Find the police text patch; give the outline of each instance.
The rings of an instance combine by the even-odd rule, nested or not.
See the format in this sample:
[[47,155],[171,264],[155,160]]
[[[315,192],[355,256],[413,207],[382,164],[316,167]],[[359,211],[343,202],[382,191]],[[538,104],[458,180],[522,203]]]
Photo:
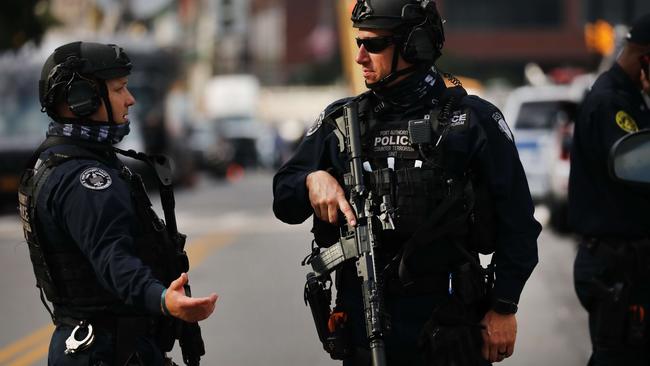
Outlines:
[[378,131],[378,134],[373,137],[373,144],[372,146],[373,152],[412,152],[416,150],[410,145],[408,130],[404,129],[392,129],[390,130],[382,130]]
[[112,184],[112,180],[109,174],[105,170],[96,167],[92,167],[85,170],[81,173],[80,177],[80,181],[83,186],[90,189],[95,190],[102,190],[108,188]]
[[450,119],[450,123],[449,127],[457,129],[462,128],[467,128],[468,124],[468,116],[467,112],[455,111],[454,111]]
[[636,132],[639,130],[637,125],[634,119],[626,112],[621,110],[617,112],[615,117],[617,125],[626,132],[631,133]]

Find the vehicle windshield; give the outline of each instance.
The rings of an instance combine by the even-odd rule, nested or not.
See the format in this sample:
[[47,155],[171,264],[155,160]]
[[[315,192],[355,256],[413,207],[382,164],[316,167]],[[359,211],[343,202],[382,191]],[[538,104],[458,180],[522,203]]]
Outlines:
[[569,117],[570,121],[575,121],[576,107],[575,103],[560,101],[545,101],[543,102],[529,102],[523,103],[517,119],[515,123],[515,128],[520,129],[553,129],[558,121],[558,116],[560,112]]

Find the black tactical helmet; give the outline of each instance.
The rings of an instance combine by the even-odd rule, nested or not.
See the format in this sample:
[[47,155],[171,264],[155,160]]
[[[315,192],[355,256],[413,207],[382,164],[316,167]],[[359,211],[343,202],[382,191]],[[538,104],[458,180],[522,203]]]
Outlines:
[[650,14],[645,14],[645,15],[635,20],[635,21],[631,27],[628,34],[626,38],[630,42],[635,43],[641,45],[650,45]]
[[432,64],[440,57],[444,42],[444,31],[442,21],[436,7],[435,1],[429,0],[358,0],[351,14],[354,28],[385,29],[393,32],[398,36],[400,53],[407,62],[415,64],[420,63]]
[[87,117],[94,113],[101,105],[100,97],[104,102],[108,113],[109,122],[113,123],[112,110],[108,96],[105,80],[117,78],[129,75],[132,67],[130,60],[123,49],[113,44],[104,44],[88,42],[74,42],[58,47],[48,58],[44,64],[39,82],[39,96],[42,108],[52,117],[56,117],[54,109],[59,101],[65,100],[73,113],[79,117]]

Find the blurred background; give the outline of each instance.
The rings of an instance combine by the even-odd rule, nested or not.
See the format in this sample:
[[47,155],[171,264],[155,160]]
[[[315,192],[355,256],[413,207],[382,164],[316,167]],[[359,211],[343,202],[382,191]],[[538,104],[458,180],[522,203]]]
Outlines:
[[[307,269],[299,267],[311,240],[308,224],[289,226],[275,220],[271,211],[273,173],[289,156],[318,115],[331,101],[366,90],[354,58],[356,50],[349,16],[354,0],[7,0],[0,3],[0,269],[0,365],[44,365],[52,325],[40,302],[16,211],[16,191],[20,173],[31,153],[44,137],[49,118],[40,111],[36,86],[44,59],[59,45],[78,40],[116,43],[125,48],[135,65],[128,84],[137,101],[131,116],[132,131],[121,147],[170,155],[174,161],[179,229],[189,235],[187,249],[191,258],[194,293],[201,295],[215,290],[221,297],[214,315],[202,324],[207,350],[205,365],[241,365],[334,364],[322,350],[301,295]],[[436,1],[444,19],[447,39],[439,67],[458,76],[468,90],[500,106],[512,130],[536,205],[536,217],[545,226],[539,241],[540,262],[524,291],[518,315],[519,331],[515,355],[502,363],[506,365],[585,365],[590,351],[585,314],[574,295],[571,272],[576,245],[565,219],[570,146],[577,107],[597,75],[611,66],[632,20],[650,11],[648,0],[492,0]]]

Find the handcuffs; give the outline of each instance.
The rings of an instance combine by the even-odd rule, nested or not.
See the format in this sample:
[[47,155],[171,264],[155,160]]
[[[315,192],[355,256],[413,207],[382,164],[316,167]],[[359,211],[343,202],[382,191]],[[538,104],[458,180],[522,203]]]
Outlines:
[[[78,352],[81,352],[89,348],[94,342],[95,338],[92,325],[85,321],[81,321],[72,331],[70,335],[65,342],[66,348],[64,352],[67,355],[72,355]],[[78,340],[76,337],[78,331],[83,328],[87,328],[87,334],[82,340]]]

